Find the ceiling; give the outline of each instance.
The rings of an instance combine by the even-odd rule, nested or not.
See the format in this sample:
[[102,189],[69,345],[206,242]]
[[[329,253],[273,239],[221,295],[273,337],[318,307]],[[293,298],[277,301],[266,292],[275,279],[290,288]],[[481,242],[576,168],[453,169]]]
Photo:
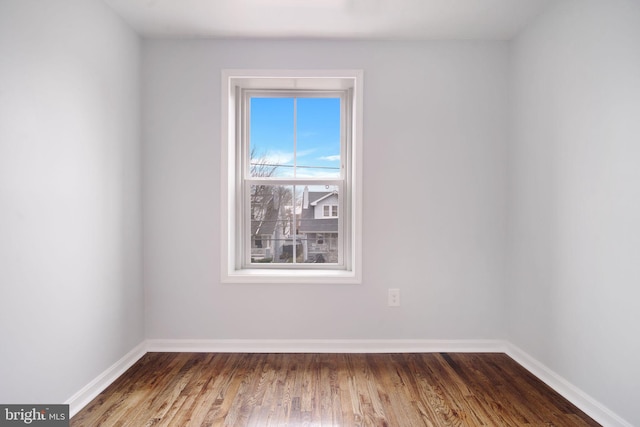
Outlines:
[[459,39],[508,40],[514,36],[533,18],[552,2],[561,0],[104,0],[139,33],[147,37],[269,38],[369,39],[374,40],[428,40]]

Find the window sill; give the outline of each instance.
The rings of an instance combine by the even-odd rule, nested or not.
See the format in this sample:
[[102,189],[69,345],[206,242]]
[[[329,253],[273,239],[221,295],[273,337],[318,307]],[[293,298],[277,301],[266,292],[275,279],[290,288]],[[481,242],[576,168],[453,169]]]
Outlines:
[[352,271],[338,270],[286,270],[264,269],[244,269],[242,270],[235,270],[222,275],[222,283],[268,284],[360,284],[361,280],[359,276]]

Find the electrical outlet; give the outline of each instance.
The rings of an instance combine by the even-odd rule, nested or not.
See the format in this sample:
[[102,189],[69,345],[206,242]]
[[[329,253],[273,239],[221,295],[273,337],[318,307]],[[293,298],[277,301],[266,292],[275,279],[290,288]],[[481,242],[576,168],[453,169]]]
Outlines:
[[395,288],[392,288],[388,289],[388,306],[400,306],[400,289]]

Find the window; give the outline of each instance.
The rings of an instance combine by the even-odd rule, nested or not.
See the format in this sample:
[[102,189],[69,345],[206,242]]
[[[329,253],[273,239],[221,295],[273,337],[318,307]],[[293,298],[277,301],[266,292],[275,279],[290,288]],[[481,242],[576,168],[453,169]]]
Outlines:
[[323,208],[323,217],[338,217],[338,206],[336,205],[324,205]]
[[361,227],[361,101],[362,73],[358,71],[287,72],[283,71],[223,71],[223,146],[222,169],[223,193],[223,282],[290,282],[294,283],[323,282],[357,283],[360,279]]

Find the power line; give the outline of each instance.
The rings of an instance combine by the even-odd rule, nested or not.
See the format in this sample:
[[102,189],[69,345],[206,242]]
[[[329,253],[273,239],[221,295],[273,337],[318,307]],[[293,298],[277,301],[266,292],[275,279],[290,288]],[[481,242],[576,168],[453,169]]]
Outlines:
[[326,169],[338,170],[341,168],[340,167],[318,166],[306,166],[296,165],[278,164],[256,163],[250,163],[251,166],[277,167],[301,168],[305,168]]

